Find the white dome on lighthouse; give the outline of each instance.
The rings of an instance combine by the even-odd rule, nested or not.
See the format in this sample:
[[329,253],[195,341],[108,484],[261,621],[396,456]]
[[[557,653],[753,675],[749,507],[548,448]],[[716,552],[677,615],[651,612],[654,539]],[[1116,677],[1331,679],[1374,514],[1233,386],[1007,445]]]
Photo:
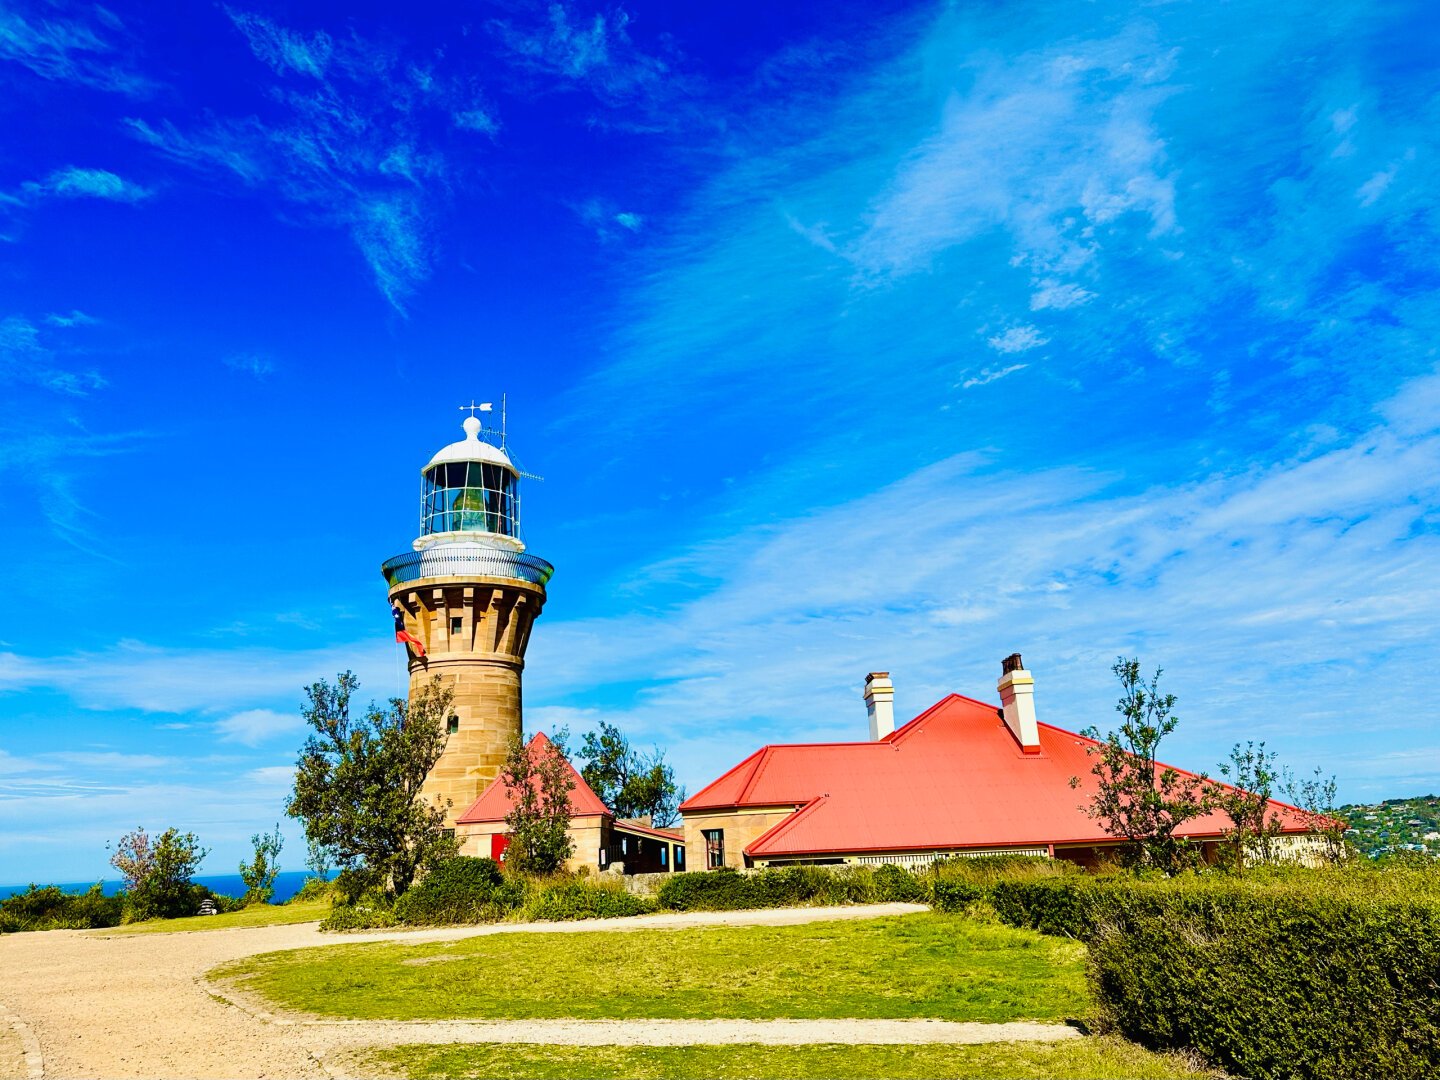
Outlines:
[[434,465],[444,463],[474,461],[498,464],[517,472],[504,450],[479,438],[483,425],[479,418],[470,416],[463,421],[462,426],[466,433],[466,438],[448,445],[437,452],[421,471],[426,472]]

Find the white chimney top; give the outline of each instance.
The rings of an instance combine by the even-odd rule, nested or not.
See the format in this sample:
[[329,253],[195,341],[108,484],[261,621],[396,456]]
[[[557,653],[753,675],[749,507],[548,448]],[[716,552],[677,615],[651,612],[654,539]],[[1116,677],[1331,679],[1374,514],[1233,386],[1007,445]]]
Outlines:
[[1013,653],[1002,661],[1002,675],[998,683],[1004,721],[1024,753],[1029,754],[1039,753],[1041,749],[1038,734],[1038,727],[1033,697],[1034,691],[1034,681],[1032,676],[1024,667],[1020,653]]
[[869,719],[870,741],[878,741],[895,731],[893,706],[894,688],[887,672],[872,672],[867,675],[863,695]]

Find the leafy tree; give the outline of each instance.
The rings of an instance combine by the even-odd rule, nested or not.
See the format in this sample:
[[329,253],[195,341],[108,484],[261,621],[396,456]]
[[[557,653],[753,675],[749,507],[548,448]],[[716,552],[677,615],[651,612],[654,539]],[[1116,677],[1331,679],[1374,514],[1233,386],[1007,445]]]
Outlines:
[[454,693],[437,679],[422,689],[411,703],[395,697],[384,710],[371,703],[362,717],[351,716],[350,700],[360,684],[353,674],[345,671],[332,686],[323,679],[308,688],[304,718],[313,730],[301,751],[287,814],[303,821],[307,845],[332,855],[353,895],[368,888],[381,888],[391,896],[403,894],[423,868],[455,853],[455,840],[444,827],[447,802],[428,805],[420,800],[421,785],[442,754],[446,739],[444,725]]
[[1159,692],[1160,668],[1148,683],[1141,677],[1139,660],[1118,657],[1112,668],[1123,688],[1115,709],[1123,716],[1119,728],[1102,736],[1094,726],[1083,732],[1099,744],[1086,751],[1097,760],[1091,771],[1098,783],[1087,812],[1111,835],[1124,840],[1121,857],[1131,866],[1156,868],[1172,874],[1198,861],[1198,849],[1174,833],[1182,824],[1210,810],[1206,776],[1189,776],[1156,761],[1160,742],[1174,730],[1179,720],[1173,714],[1176,696]]
[[572,809],[569,793],[575,787],[566,753],[566,735],[562,730],[549,741],[533,741],[528,747],[520,736],[512,740],[499,779],[511,792],[512,806],[505,820],[510,839],[506,854],[507,868],[520,873],[545,874],[560,870],[574,851],[568,829]]
[[663,827],[673,825],[679,818],[678,806],[685,799],[685,790],[675,782],[672,768],[664,763],[663,754],[656,748],[648,757],[634,750],[624,735],[612,724],[601,722],[599,733],[589,732],[584,737],[579,755],[587,760],[580,774],[601,800],[621,818],[650,818],[653,825]]
[[1337,811],[1337,782],[1334,775],[1326,776],[1318,766],[1310,778],[1298,778],[1287,769],[1283,771],[1282,788],[1290,802],[1298,809],[1309,832],[1319,843],[1321,857],[1332,866],[1347,861],[1351,853],[1345,839],[1346,824]]
[[1269,811],[1274,785],[1279,778],[1276,752],[1266,752],[1264,742],[1247,741],[1243,747],[1238,742],[1233,746],[1228,761],[1219,765],[1220,772],[1232,787],[1217,790],[1214,798],[1217,806],[1232,820],[1232,827],[1228,833],[1230,859],[1237,868],[1243,867],[1247,853],[1254,853],[1263,864],[1274,861],[1277,841],[1282,825],[1279,815]]
[[274,894],[273,884],[279,872],[278,857],[283,845],[278,823],[272,833],[258,833],[252,835],[253,857],[249,862],[242,861],[239,865],[239,872],[247,890],[242,902],[246,905],[267,903]]
[[207,890],[192,883],[194,873],[207,854],[193,833],[180,833],[174,826],[152,841],[143,828],[138,827],[117,842],[109,863],[125,878],[128,903],[137,919],[177,917],[194,914]]

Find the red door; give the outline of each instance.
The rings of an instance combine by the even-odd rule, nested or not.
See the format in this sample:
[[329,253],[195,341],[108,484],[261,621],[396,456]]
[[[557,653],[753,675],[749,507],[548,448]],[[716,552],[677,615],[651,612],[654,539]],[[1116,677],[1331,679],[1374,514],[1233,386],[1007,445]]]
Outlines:
[[491,841],[491,858],[498,862],[504,862],[507,850],[510,844],[511,838],[509,834],[492,834]]

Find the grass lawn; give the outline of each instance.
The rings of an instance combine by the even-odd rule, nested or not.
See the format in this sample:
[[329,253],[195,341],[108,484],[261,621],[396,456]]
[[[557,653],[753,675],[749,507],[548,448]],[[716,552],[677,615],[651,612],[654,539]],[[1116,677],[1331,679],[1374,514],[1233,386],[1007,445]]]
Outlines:
[[500,934],[450,942],[411,945],[372,943],[265,954],[218,967],[210,976],[258,993],[279,1007],[334,1017],[404,1019],[495,1018],[884,1018],[925,1017],[967,1021],[1056,1020],[1083,1014],[1088,1009],[1080,944],[956,915],[927,912],[907,916],[778,927],[764,926],[576,933]]
[[1201,1080],[1216,1074],[1196,1070],[1179,1057],[1154,1054],[1118,1039],[1090,1038],[1050,1044],[1003,1043],[971,1046],[774,1046],[754,1045],[674,1047],[555,1046],[530,1044],[441,1046],[425,1045],[386,1048],[367,1054],[367,1074],[381,1069],[417,1080],[440,1078],[500,1080],[558,1080],[580,1076],[602,1080],[701,1080],[869,1080],[876,1077],[903,1078],[1052,1078],[1062,1080]]
[[235,912],[211,916],[199,916],[171,919],[156,919],[105,930],[104,934],[164,933],[232,928],[283,925],[317,921],[324,919],[330,911],[331,903],[328,898],[314,901],[300,901],[279,905],[264,904],[251,906]]

